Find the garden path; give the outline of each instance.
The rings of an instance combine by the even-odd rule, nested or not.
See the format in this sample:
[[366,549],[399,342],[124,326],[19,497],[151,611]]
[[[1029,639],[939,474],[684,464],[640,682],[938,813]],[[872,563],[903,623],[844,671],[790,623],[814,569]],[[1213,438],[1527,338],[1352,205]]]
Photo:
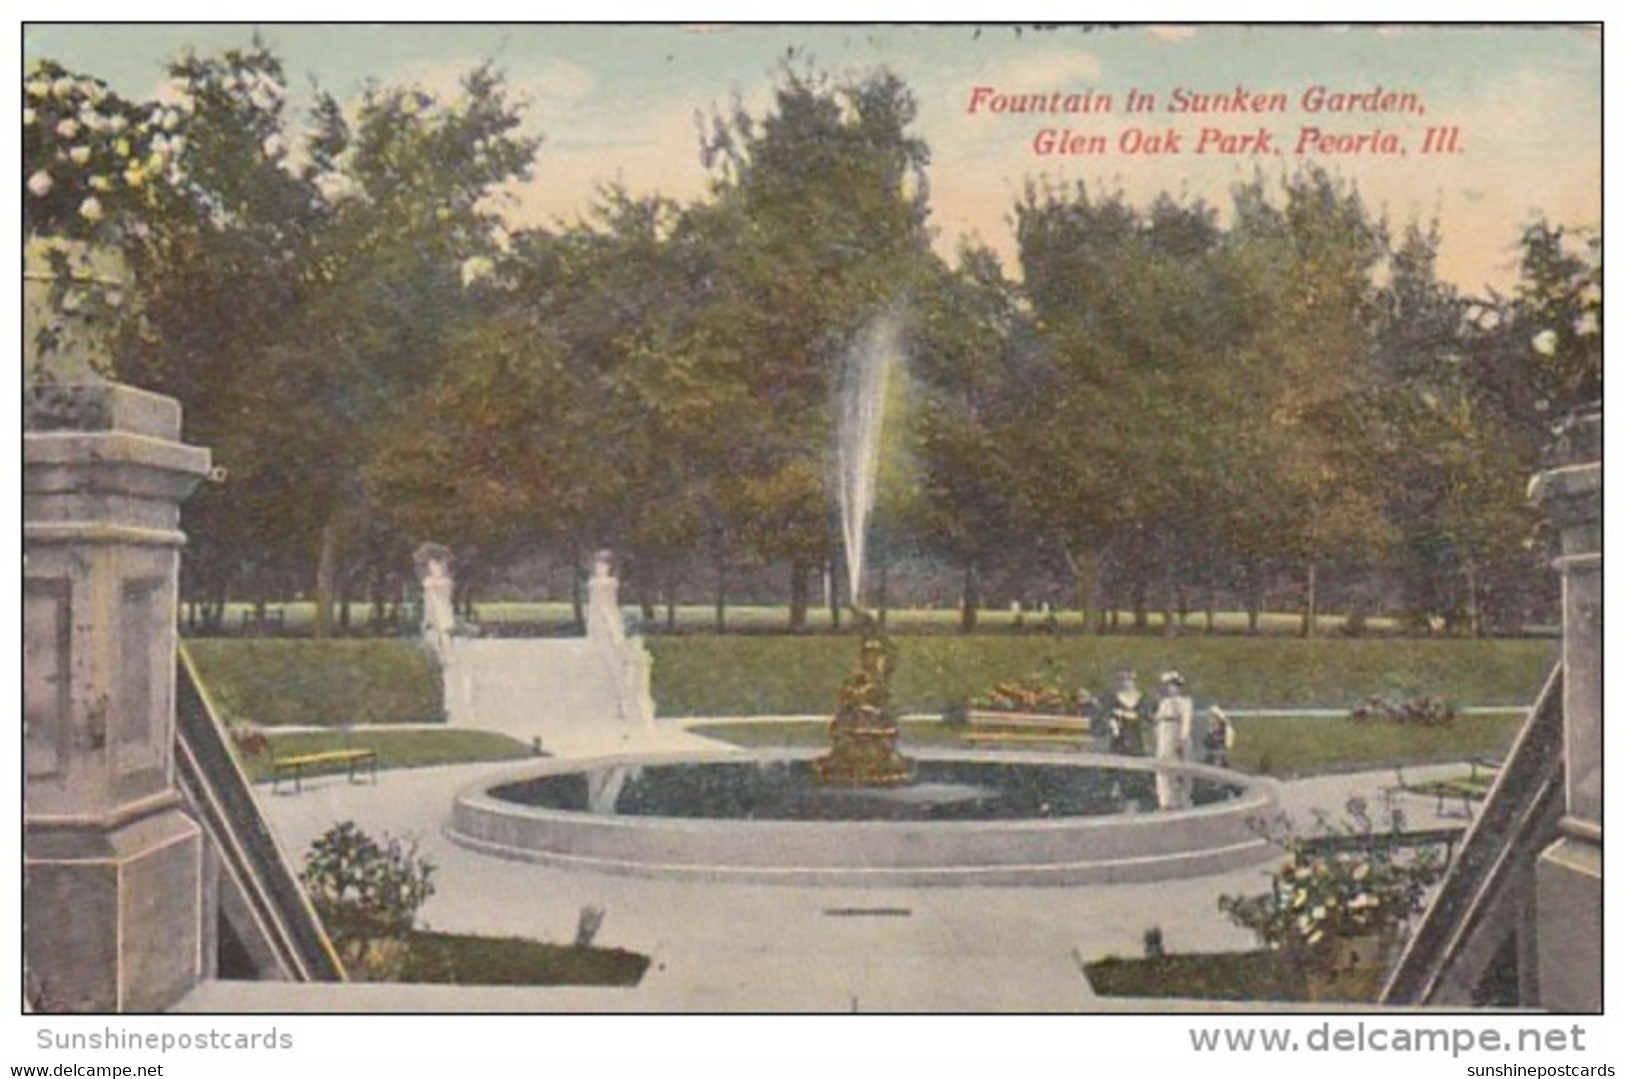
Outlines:
[[[440,872],[423,918],[436,930],[572,940],[581,908],[600,905],[607,913],[597,944],[641,950],[655,961],[642,983],[634,988],[503,989],[423,986],[303,986],[213,982],[201,988],[183,1006],[194,1011],[535,1011],[558,1012],[924,1011],[928,1012],[1085,1011],[1101,1009],[1080,973],[1080,963],[1108,955],[1137,956],[1145,929],[1158,925],[1170,952],[1251,948],[1253,938],[1217,912],[1218,895],[1259,890],[1268,866],[1187,881],[1076,887],[891,889],[690,883],[583,874],[480,855],[449,842],[442,833],[455,792],[502,766],[486,764],[387,772],[373,785],[351,785],[341,776],[314,780],[300,796],[261,794],[265,811],[288,851],[297,857],[326,827],[349,818],[370,832],[415,835]],[[1355,794],[1378,802],[1395,777],[1387,770],[1282,783],[1283,806],[1305,826],[1316,807],[1336,816]],[[1414,828],[1463,822],[1436,817],[1432,800],[1406,796],[1406,811]],[[1417,779],[1458,771],[1460,766],[1406,770]]]

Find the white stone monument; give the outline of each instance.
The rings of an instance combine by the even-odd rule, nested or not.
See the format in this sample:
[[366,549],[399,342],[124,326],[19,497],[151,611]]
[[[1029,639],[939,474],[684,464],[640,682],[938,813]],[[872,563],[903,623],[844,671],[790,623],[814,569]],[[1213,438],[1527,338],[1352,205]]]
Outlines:
[[650,657],[641,639],[628,640],[618,598],[618,579],[613,575],[610,551],[599,551],[588,584],[587,637],[601,656],[614,683],[620,721],[636,728],[646,728],[652,725],[654,712],[650,682]]
[[444,667],[451,662],[451,639],[456,623],[454,601],[455,582],[450,569],[450,553],[438,545],[426,544],[420,549],[423,601],[422,634],[426,644]]

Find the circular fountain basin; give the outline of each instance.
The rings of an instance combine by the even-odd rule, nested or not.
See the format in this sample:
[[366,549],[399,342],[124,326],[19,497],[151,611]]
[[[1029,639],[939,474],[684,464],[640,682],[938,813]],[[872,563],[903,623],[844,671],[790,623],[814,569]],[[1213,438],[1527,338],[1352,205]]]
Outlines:
[[[824,788],[811,780],[812,751],[597,758],[550,762],[473,785],[457,796],[447,834],[456,842],[487,853],[567,868],[665,878],[756,883],[911,885],[1087,884],[1155,881],[1213,874],[1264,861],[1277,854],[1249,823],[1278,808],[1271,782],[1200,765],[1162,765],[1147,759],[1074,754],[920,751],[912,754],[913,782],[900,788]],[[1182,808],[1157,809],[1157,771],[1182,779],[1191,796]]]

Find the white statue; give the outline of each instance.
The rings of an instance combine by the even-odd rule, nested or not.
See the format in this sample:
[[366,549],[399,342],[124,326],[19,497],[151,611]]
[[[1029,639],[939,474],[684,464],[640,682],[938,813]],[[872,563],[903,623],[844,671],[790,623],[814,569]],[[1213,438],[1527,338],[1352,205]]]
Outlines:
[[596,554],[588,586],[587,629],[589,638],[605,640],[618,647],[625,643],[625,627],[618,601],[618,579],[612,574],[610,551],[600,551]]
[[422,569],[423,610],[422,631],[425,640],[444,663],[449,659],[450,639],[455,627],[454,591],[455,583],[450,570],[450,553],[437,545],[426,545],[420,549],[418,561]]
[[611,552],[601,551],[596,554],[588,586],[586,621],[587,637],[599,651],[614,683],[620,718],[633,727],[647,727],[652,723],[654,714],[650,686],[650,657],[641,638],[629,639],[618,599],[618,580],[611,571]]

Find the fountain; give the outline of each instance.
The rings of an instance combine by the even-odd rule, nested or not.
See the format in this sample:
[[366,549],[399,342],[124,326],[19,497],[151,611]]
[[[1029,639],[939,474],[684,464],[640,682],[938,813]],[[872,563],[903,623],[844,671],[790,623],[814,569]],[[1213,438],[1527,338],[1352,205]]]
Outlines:
[[897,649],[881,630],[875,616],[860,607],[868,521],[875,505],[887,391],[891,370],[901,352],[899,317],[889,312],[875,321],[848,355],[842,387],[837,460],[837,488],[852,610],[861,636],[859,662],[839,691],[836,714],[830,726],[830,753],[814,762],[813,771],[819,782],[830,786],[883,787],[907,784],[910,774],[908,762],[896,749],[900,731],[889,701],[889,681],[896,664]]
[[909,762],[896,750],[900,732],[896,717],[890,706],[889,682],[896,663],[896,647],[880,630],[875,616],[854,606],[854,615],[862,634],[859,662],[839,691],[836,714],[830,726],[830,752],[813,763],[814,774],[820,782],[830,786],[863,787],[886,787],[908,783],[910,776]]
[[[828,751],[618,755],[537,763],[495,781],[485,780],[458,795],[448,833],[458,843],[489,854],[584,870],[706,881],[874,885],[1065,884],[1163,880],[1221,872],[1273,857],[1274,851],[1250,824],[1277,806],[1273,784],[1216,767],[1118,756],[932,749],[903,756],[889,690],[898,650],[861,602],[866,534],[876,497],[887,382],[901,354],[899,319],[887,313],[862,334],[849,356],[841,397],[837,487],[852,609],[860,640],[858,662],[839,690]],[[1190,796],[1175,807],[1159,806],[1158,787],[1174,778]]]

